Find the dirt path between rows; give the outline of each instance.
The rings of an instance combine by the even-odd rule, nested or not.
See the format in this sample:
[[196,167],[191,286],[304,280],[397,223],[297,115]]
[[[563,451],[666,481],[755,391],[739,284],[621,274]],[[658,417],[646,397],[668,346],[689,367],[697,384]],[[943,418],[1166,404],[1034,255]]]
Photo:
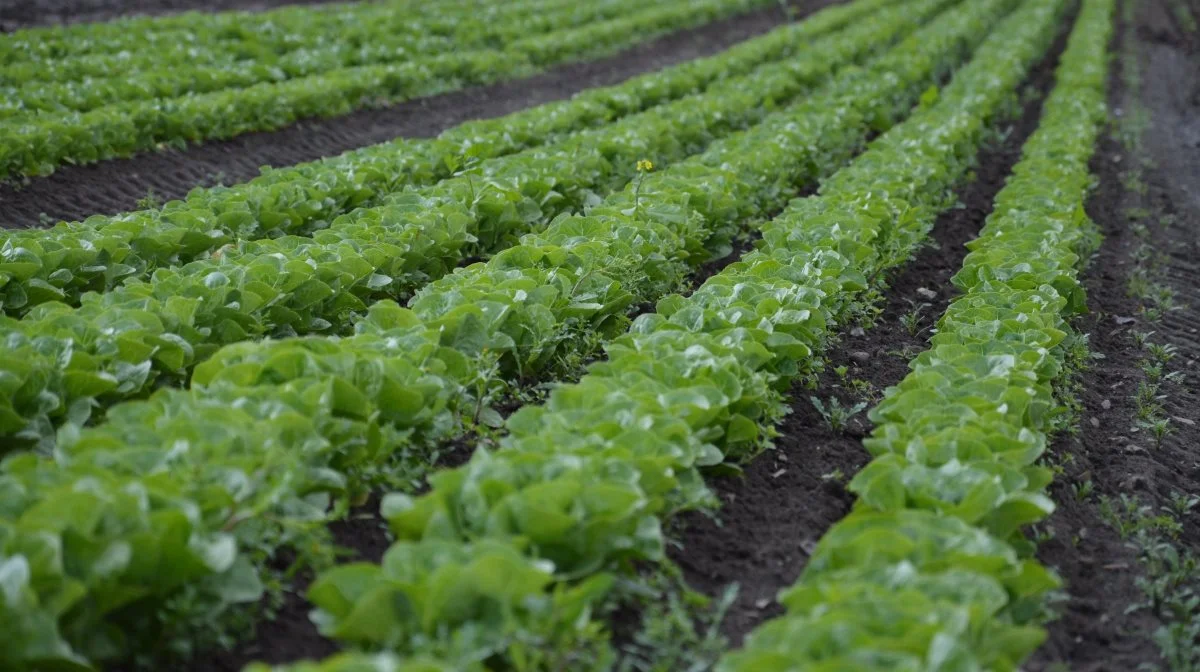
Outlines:
[[[831,398],[850,408],[862,400],[874,406],[886,387],[899,383],[908,372],[908,361],[927,347],[928,330],[955,296],[949,278],[960,269],[967,250],[962,246],[975,237],[992,209],[992,201],[1020,156],[1021,145],[1037,126],[1043,99],[1053,85],[1054,71],[1072,20],[1064,20],[1062,34],[1028,78],[1026,104],[1003,141],[981,152],[975,180],[959,189],[960,208],[951,209],[937,219],[928,245],[890,279],[876,324],[870,329],[849,329],[831,351],[815,390],[799,384],[792,389],[791,412],[780,427],[775,449],[757,457],[740,477],[722,478],[710,483],[722,501],[722,508],[714,515],[698,512],[685,514],[671,557],[681,567],[690,586],[715,599],[732,583],[738,583],[738,593],[720,628],[732,646],[739,646],[752,629],[783,612],[775,596],[796,581],[821,535],[849,512],[855,498],[843,487],[870,459],[861,442],[872,428],[863,411],[852,419],[842,431],[832,431],[811,400],[814,396],[828,407]],[[913,330],[902,324],[902,317],[915,311],[920,318]],[[844,378],[835,371],[846,366]]]
[[[364,110],[332,119],[306,121],[273,132],[249,133],[231,139],[80,166],[63,166],[51,176],[30,179],[24,184],[0,183],[0,227],[35,227],[46,222],[81,219],[94,214],[112,214],[135,208],[150,192],[161,201],[183,197],[192,187],[238,183],[257,176],[261,166],[286,166],[401,137],[430,137],[468,120],[496,117],[546,102],[563,99],[585,89],[616,84],[630,77],[719,52],[738,42],[760,35],[788,20],[780,4],[675,33],[636,46],[605,59],[562,66],[533,77],[408,101],[380,109]],[[842,0],[790,0],[798,18]]]

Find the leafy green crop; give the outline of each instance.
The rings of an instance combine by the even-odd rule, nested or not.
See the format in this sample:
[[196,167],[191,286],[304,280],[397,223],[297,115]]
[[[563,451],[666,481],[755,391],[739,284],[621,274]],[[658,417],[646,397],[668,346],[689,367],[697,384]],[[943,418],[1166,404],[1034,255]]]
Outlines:
[[353,208],[378,204],[386,195],[411,187],[426,187],[486,160],[561,141],[565,134],[600,125],[700,91],[724,79],[746,74],[764,63],[792,56],[806,44],[893,0],[873,0],[827,9],[796,25],[781,28],[715,56],[644,75],[614,87],[588,90],[571,100],[548,104],[496,119],[470,122],[444,132],[437,140],[400,140],[350,152],[338,158],[267,172],[245,185],[194,190],[185,200],[169,203],[163,209],[89,218],[83,223],[61,224],[48,231],[6,231],[0,239],[0,300],[7,315],[20,316],[39,303],[58,300],[76,306],[85,290],[106,291],[129,279],[146,279],[157,267],[183,264],[206,256],[228,243],[291,234],[310,235]]
[[825,535],[797,584],[780,596],[788,615],[761,627],[748,641],[746,651],[728,656],[721,670],[848,669],[864,670],[1015,669],[1045,638],[1038,624],[1047,592],[1059,586],[1056,576],[1035,561],[1020,528],[1045,518],[1055,507],[1043,492],[1052,475],[1037,463],[1060,408],[1051,384],[1060,377],[1071,329],[1066,320],[1085,308],[1078,268],[1097,243],[1094,228],[1082,210],[1092,180],[1087,167],[1105,117],[1106,49],[1112,30],[1113,0],[1086,0],[1057,72],[1057,85],[1045,103],[1040,126],[1025,144],[1022,157],[954,281],[964,292],[940,320],[930,348],[911,364],[912,372],[870,413],[877,430],[865,443],[875,458],[849,485],[860,497],[854,511]]
[[[145,401],[120,405],[95,429],[63,428],[54,461],[29,453],[7,459],[1,472],[6,491],[21,493],[3,512],[4,552],[17,556],[34,540],[82,535],[96,548],[126,548],[135,540],[170,540],[184,567],[202,567],[211,545],[263,546],[262,520],[285,527],[270,538],[287,544],[287,527],[323,523],[334,497],[341,501],[391,455],[443,430],[472,367],[482,366],[483,347],[502,346],[511,366],[544,366],[542,343],[523,344],[525,329],[511,324],[541,324],[539,315],[594,325],[619,315],[626,302],[594,300],[600,290],[649,298],[681,280],[684,269],[724,247],[739,218],[761,217],[806,181],[832,170],[862,143],[873,122],[885,126],[904,113],[936,77],[963,59],[1011,0],[955,9],[864,69],[852,69],[834,83],[837,98],[815,97],[717,144],[695,159],[647,176],[639,189],[627,188],[582,217],[563,218],[493,261],[448,277],[439,292],[478,287],[475,280],[508,269],[514,279],[497,301],[457,307],[480,328],[448,331],[418,318],[420,296],[411,311],[380,301],[350,339],[292,339],[235,345],[196,370],[191,391],[163,390]],[[445,531],[447,574],[373,574],[382,581],[419,583],[409,595],[430,596],[425,583],[447,580],[523,610],[510,621],[488,612],[464,617],[453,595],[422,603],[429,619],[460,618],[473,643],[515,651],[505,633],[520,635],[530,657],[570,650],[576,637],[597,627],[584,617],[604,587],[601,570],[616,557],[656,557],[662,544],[654,514],[708,500],[693,465],[719,462],[722,450],[751,452],[766,436],[756,422],[776,417],[779,397],[768,372],[743,367],[772,362],[770,320],[778,320],[780,333],[800,339],[823,324],[764,298],[753,304],[761,326],[696,337],[683,346],[670,337],[694,322],[683,304],[670,317],[677,322],[640,335],[640,325],[610,349],[611,377],[590,375],[582,385],[607,385],[610,402],[595,433],[544,434],[536,428],[569,421],[571,403],[590,413],[597,397],[565,386],[548,407],[562,412],[513,416],[513,444],[475,479],[490,459],[480,452],[467,468],[439,474],[432,494],[411,503],[392,497],[387,511],[397,524]],[[12,612],[58,648],[53,660],[61,663],[71,650],[93,661],[115,658],[155,634],[154,617],[177,588],[145,582],[120,554],[99,583],[77,577],[78,562],[49,563]],[[495,559],[530,577],[520,598],[472,577],[474,552],[464,553],[440,505],[450,496],[466,505],[463,525],[495,532],[470,549],[497,548]],[[83,526],[32,516],[34,502],[56,502],[46,494],[74,492],[84,482],[88,515],[106,524]],[[188,581],[188,587],[218,606],[250,597],[237,564]],[[531,562],[516,535],[528,537],[542,556],[557,563]],[[323,595],[360,595],[330,577]],[[71,581],[71,600],[38,590]],[[34,664],[36,654],[14,648],[14,667]],[[406,626],[380,621],[388,639],[409,633]],[[735,300],[721,319],[750,320]],[[430,552],[432,537],[416,542],[414,558]],[[139,595],[135,602],[108,601],[109,592]],[[934,13],[942,2],[926,0],[921,13]],[[624,427],[619,419],[644,416],[648,421]],[[811,345],[799,342],[788,350],[801,357]],[[719,289],[693,294],[718,302]],[[575,279],[568,288],[552,279],[561,274]],[[536,605],[545,586],[550,611]],[[363,639],[365,630],[347,628],[347,636]],[[634,277],[625,258],[646,271]],[[345,623],[330,617],[325,626],[336,630]],[[537,273],[538,283],[524,283],[525,272]],[[880,35],[896,30],[880,18]],[[479,506],[495,502],[494,516]],[[395,586],[372,595],[395,595]],[[769,278],[770,262],[757,273]]]
[[[926,233],[938,209],[949,207],[943,192],[967,172],[973,151],[985,138],[980,120],[999,114],[1036,57],[1047,47],[1065,4],[1032,3],[1004,24],[943,93],[939,105],[886,133],[866,155],[829,181],[818,198],[799,200],[769,226],[764,248],[721,272],[689,297],[664,298],[655,314],[639,317],[628,334],[609,345],[607,362],[595,364],[578,384],[557,387],[544,406],[521,409],[508,423],[510,434],[497,451],[480,450],[466,466],[437,475],[427,496],[391,495],[382,506],[401,547],[502,541],[523,549],[530,567],[542,567],[565,588],[586,576],[622,568],[622,560],[661,558],[660,518],[678,509],[710,501],[695,467],[757,450],[780,409],[779,390],[790,376],[809,370],[829,328],[853,312],[853,296],[863,296],[868,277],[898,261],[886,241],[909,238],[909,250]],[[485,660],[494,664],[520,622],[474,620],[474,626],[489,625],[494,644],[490,650],[457,646],[450,634],[433,643],[382,607],[364,600],[356,604],[358,618],[387,625],[388,637],[365,640],[362,631],[352,640],[402,653],[437,651],[456,665]],[[1006,7],[973,3],[918,34],[922,44],[970,26],[980,38]],[[323,594],[331,586],[355,586],[351,569],[337,568],[322,576],[323,591],[313,593],[326,632],[335,633],[348,609]],[[899,167],[878,183],[869,180],[878,164],[920,147],[910,173]],[[397,639],[394,628],[402,628],[408,642]],[[946,137],[937,130],[953,121]]]
[[[0,406],[0,433],[47,441],[60,420],[85,418],[95,399],[104,404],[135,396],[171,379],[182,379],[219,346],[265,336],[345,333],[369,303],[381,299],[404,299],[430,280],[448,274],[466,255],[502,249],[526,232],[539,230],[563,213],[581,211],[634,177],[637,161],[650,156],[659,165],[691,155],[718,138],[763,119],[773,102],[792,98],[828,76],[838,65],[881,48],[916,24],[898,10],[860,21],[857,27],[820,41],[821,51],[804,52],[787,61],[764,65],[747,75],[726,80],[707,91],[569,138],[561,143],[488,162],[424,190],[397,192],[375,207],[355,210],[307,238],[293,236],[234,244],[214,255],[177,268],[161,268],[146,282],[131,281],[105,294],[89,294],[78,310],[56,301],[37,306],[22,321],[0,319],[0,332],[10,341],[11,355],[0,362],[13,391],[7,408]],[[414,296],[412,308],[457,335],[467,312],[449,314],[454,306],[520,288],[516,279],[476,278],[481,269],[467,268],[449,278],[450,288],[437,290],[438,299]],[[852,77],[804,105],[816,112],[843,99],[868,108],[891,102],[869,100],[879,86],[854,88],[859,78]],[[546,342],[565,325],[563,318],[538,317],[540,328],[511,315],[506,329],[531,329],[524,337]],[[739,220],[716,210],[721,198],[702,193],[684,197],[719,214],[730,228]],[[572,289],[561,274],[558,291],[565,296],[590,289],[605,276],[589,274],[576,278],[591,285]],[[510,249],[488,268],[511,274],[504,265],[537,266],[531,260],[518,263]],[[830,125],[855,123],[855,117],[839,118],[833,108],[817,118]],[[708,255],[726,248],[732,228]],[[643,187],[643,192],[666,178],[654,174]],[[610,315],[626,306],[603,303]],[[700,254],[700,243],[692,241],[688,254]],[[761,208],[761,196],[742,205]],[[535,276],[524,281],[530,288],[541,283]],[[814,167],[830,167],[834,163],[814,160]],[[703,165],[720,166],[719,154]],[[715,185],[729,180],[714,174]],[[918,18],[929,11],[904,13]]]
[[[608,0],[580,5],[553,0],[549,3],[486,4],[452,7],[424,4],[398,10],[385,4],[365,3],[353,7],[348,20],[329,23],[327,13],[313,12],[307,23],[297,26],[275,45],[270,32],[260,41],[230,43],[217,35],[204,44],[198,39],[149,49],[143,40],[135,53],[109,53],[90,51],[80,57],[22,60],[6,68],[0,80],[0,118],[11,122],[38,114],[86,111],[110,104],[247,87],[260,82],[275,82],[344,68],[406,60],[456,50],[503,48],[516,41],[609,19],[638,8],[632,0]],[[160,39],[164,32],[155,24],[146,28]],[[248,52],[240,59],[229,53],[240,47]],[[61,81],[67,74],[81,71],[87,75]]]
[[[544,12],[553,13],[565,4],[560,0],[534,0],[519,7],[453,0],[435,5],[412,0],[387,0],[377,3],[335,3],[305,6],[285,6],[265,11],[188,12],[175,15],[151,17],[124,17],[105,22],[82,22],[66,25],[28,28],[12,32],[0,46],[0,62],[6,66],[1,82],[19,82],[35,80],[52,81],[111,76],[114,64],[127,64],[137,73],[145,55],[135,52],[146,47],[175,60],[189,49],[195,63],[223,63],[289,53],[319,42],[337,41],[356,46],[372,32],[371,25],[383,24],[398,32],[423,32],[431,36],[461,39],[484,30],[486,21],[502,23],[507,16]],[[92,57],[109,56],[119,60],[92,63],[99,69],[74,69]],[[66,66],[56,71],[50,64]]]
[[601,55],[644,38],[738,12],[768,0],[699,0],[687,3],[641,9],[632,14],[575,28],[517,40],[503,49],[486,49],[439,54],[395,63],[381,63],[338,69],[279,82],[261,82],[250,86],[177,97],[116,103],[81,113],[39,115],[0,123],[0,177],[50,174],[60,163],[86,163],[134,154],[166,142],[181,143],[233,137],[247,132],[277,129],[304,118],[336,116],[363,108],[531,74],[550,64]]

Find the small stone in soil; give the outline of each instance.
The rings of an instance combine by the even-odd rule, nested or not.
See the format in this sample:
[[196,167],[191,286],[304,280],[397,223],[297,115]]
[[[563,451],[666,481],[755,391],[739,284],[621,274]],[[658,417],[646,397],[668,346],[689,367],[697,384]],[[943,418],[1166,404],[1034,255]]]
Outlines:
[[850,359],[860,365],[866,364],[870,359],[870,354],[864,351],[854,351],[849,354]]
[[916,289],[916,293],[923,298],[930,300],[936,299],[938,295],[935,291],[923,287]]
[[1104,399],[1101,403],[1101,408],[1105,410],[1111,409],[1112,404],[1109,399]]
[[861,337],[865,336],[865,330],[861,327],[855,327],[850,330],[850,336],[855,337]]
[[1098,428],[1100,427],[1100,422],[1098,418],[1094,417],[1090,419],[1090,423],[1093,427]]
[[1131,476],[1120,484],[1122,488],[1128,490],[1132,490],[1142,488],[1146,486],[1148,482],[1147,478],[1139,474],[1136,474]]

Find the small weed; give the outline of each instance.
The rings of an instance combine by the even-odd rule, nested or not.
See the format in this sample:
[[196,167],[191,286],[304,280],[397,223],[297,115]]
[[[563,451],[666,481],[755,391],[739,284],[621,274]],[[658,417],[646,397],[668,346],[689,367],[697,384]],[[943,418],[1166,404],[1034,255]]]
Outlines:
[[1178,518],[1183,518],[1190,514],[1200,503],[1200,496],[1185,493],[1176,491],[1172,493],[1171,500],[1169,506],[1163,508]]
[[859,402],[849,406],[845,406],[835,397],[830,397],[827,404],[814,396],[810,396],[810,401],[820,414],[829,428],[834,432],[841,433],[853,417],[864,410],[867,406],[867,402]]
[[1085,481],[1072,483],[1071,487],[1077,500],[1083,501],[1089,499],[1094,493],[1095,489],[1095,485],[1093,481],[1089,479]]
[[1148,343],[1145,347],[1148,354],[1158,363],[1164,365],[1172,360],[1178,352],[1177,346],[1170,344]]
[[736,596],[737,585],[730,586],[714,601],[688,589],[676,570],[669,569],[630,581],[622,581],[617,591],[626,595],[623,601],[641,610],[639,627],[628,643],[622,646],[619,663],[614,668],[620,672],[697,672],[710,669],[727,647],[726,639],[720,634],[719,627]]
[[1156,418],[1152,420],[1139,420],[1134,426],[1133,431],[1142,431],[1152,436],[1155,440],[1155,448],[1161,447],[1163,439],[1174,431],[1168,418]]
[[927,303],[915,303],[910,301],[911,310],[905,313],[899,318],[902,325],[911,336],[916,336],[921,330],[922,312],[931,305]]
[[1031,533],[1030,538],[1034,545],[1039,546],[1053,540],[1056,536],[1052,527],[1040,525],[1034,525],[1031,529]]
[[869,381],[859,378],[854,378],[849,381],[849,388],[857,398],[867,400],[874,399],[876,392],[875,386]]
[[1147,208],[1143,207],[1130,207],[1125,210],[1125,216],[1132,221],[1139,221],[1149,219],[1151,215],[1151,211]]
[[152,188],[147,190],[147,194],[136,202],[137,209],[155,210],[162,207],[163,203],[162,201]]

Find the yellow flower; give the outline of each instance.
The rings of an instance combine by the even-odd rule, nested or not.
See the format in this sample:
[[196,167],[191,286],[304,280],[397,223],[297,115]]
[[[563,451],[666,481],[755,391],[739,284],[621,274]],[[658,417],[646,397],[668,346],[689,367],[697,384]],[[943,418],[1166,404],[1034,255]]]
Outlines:
[[636,166],[637,172],[648,172],[653,170],[654,166],[652,162],[647,159],[642,159],[637,162]]

